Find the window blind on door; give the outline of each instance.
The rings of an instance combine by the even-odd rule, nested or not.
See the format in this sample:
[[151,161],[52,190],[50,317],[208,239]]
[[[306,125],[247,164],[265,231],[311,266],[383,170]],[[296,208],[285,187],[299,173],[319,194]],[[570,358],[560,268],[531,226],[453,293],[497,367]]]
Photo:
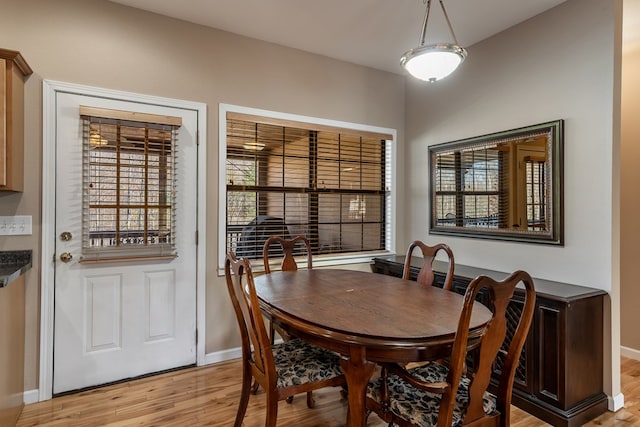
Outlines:
[[82,121],[83,143],[83,231],[82,248],[84,260],[100,260],[106,258],[130,258],[156,256],[176,256],[176,187],[175,183],[178,160],[176,147],[178,130],[181,125],[181,118],[80,106],[80,113]]

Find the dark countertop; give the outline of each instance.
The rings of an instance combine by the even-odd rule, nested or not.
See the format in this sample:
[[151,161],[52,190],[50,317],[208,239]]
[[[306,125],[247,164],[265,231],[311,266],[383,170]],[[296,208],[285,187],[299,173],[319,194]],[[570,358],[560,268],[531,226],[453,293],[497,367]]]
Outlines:
[[0,251],[0,288],[5,287],[14,280],[32,267],[32,250],[21,250],[19,251]]

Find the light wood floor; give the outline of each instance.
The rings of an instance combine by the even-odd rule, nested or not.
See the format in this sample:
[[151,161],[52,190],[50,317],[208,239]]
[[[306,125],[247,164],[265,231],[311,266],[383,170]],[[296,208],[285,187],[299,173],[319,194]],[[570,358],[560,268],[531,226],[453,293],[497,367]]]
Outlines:
[[[192,368],[96,389],[25,406],[17,427],[38,426],[232,426],[240,393],[239,381],[240,365],[237,360],[200,368]],[[338,389],[326,389],[314,392],[317,407],[307,410],[304,396],[296,397],[293,404],[279,402],[278,427],[336,427],[345,425],[346,411],[346,401],[341,399]],[[589,423],[588,426],[640,426],[640,361],[622,358],[622,386],[625,397],[625,408],[615,413],[606,413]],[[252,396],[244,422],[245,427],[264,426],[264,394],[260,392],[256,396]],[[532,427],[549,425],[514,407],[512,411],[512,427]],[[368,427],[387,426],[373,414],[369,418]]]

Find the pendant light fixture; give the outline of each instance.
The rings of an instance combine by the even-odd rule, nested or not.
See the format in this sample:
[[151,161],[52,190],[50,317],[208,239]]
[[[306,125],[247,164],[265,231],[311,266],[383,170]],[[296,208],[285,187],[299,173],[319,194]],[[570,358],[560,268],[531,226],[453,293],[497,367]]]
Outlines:
[[426,0],[427,7],[420,37],[419,46],[408,50],[402,56],[400,61],[402,66],[413,76],[424,81],[433,82],[437,81],[449,75],[463,62],[468,52],[458,44],[457,40],[442,0],[439,0],[442,10],[452,36],[454,43],[438,43],[429,45],[425,45],[425,39],[431,4],[431,0]]

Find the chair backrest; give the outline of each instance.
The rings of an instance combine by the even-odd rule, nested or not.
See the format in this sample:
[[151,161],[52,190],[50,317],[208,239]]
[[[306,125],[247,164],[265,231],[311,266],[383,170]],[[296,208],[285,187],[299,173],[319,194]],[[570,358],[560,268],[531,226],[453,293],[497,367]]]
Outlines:
[[[472,369],[466,375],[472,379],[469,388],[469,404],[464,420],[465,424],[486,416],[483,407],[483,396],[489,384],[493,370],[493,363],[500,351],[504,361],[500,377],[496,399],[497,409],[500,413],[500,426],[509,426],[509,420],[511,397],[515,373],[520,357],[533,317],[536,297],[533,280],[525,271],[516,271],[500,282],[486,276],[479,276],[471,282],[466,292],[453,347],[447,383],[458,384],[465,369],[465,361],[467,353],[467,343],[470,321],[473,305],[479,292],[486,287],[490,298],[493,315],[485,330],[476,354],[477,358]],[[438,425],[450,425],[456,396],[456,392],[442,397],[439,417],[446,417],[446,421]],[[524,302],[521,310],[509,310],[509,305],[518,283],[523,283],[525,292]],[[507,319],[517,317],[516,311],[520,311],[519,321],[510,342],[505,340],[507,332]],[[504,346],[509,346],[505,351]]]
[[294,271],[298,269],[298,267],[294,257],[294,250],[299,243],[303,243],[306,249],[307,257],[307,268],[312,270],[312,256],[310,243],[308,239],[301,235],[298,235],[290,239],[283,238],[279,236],[271,236],[266,241],[263,248],[263,257],[265,273],[270,273],[269,256],[269,252],[273,244],[279,243],[282,249],[284,255],[281,264],[281,271]]
[[421,249],[424,262],[418,275],[417,282],[426,286],[432,286],[434,281],[433,262],[436,256],[439,251],[444,251],[448,257],[448,268],[443,288],[447,290],[451,290],[453,281],[453,276],[455,265],[453,253],[449,246],[443,243],[439,243],[433,246],[429,246],[421,241],[417,240],[410,244],[406,254],[402,278],[406,280],[410,280],[410,272],[412,256],[416,247]]
[[264,376],[268,384],[272,386],[271,389],[275,389],[277,382],[274,360],[269,337],[264,322],[255,288],[250,262],[247,258],[237,259],[234,253],[230,251],[225,258],[225,273],[227,285],[239,326],[242,340],[242,357],[253,366],[252,376]]

